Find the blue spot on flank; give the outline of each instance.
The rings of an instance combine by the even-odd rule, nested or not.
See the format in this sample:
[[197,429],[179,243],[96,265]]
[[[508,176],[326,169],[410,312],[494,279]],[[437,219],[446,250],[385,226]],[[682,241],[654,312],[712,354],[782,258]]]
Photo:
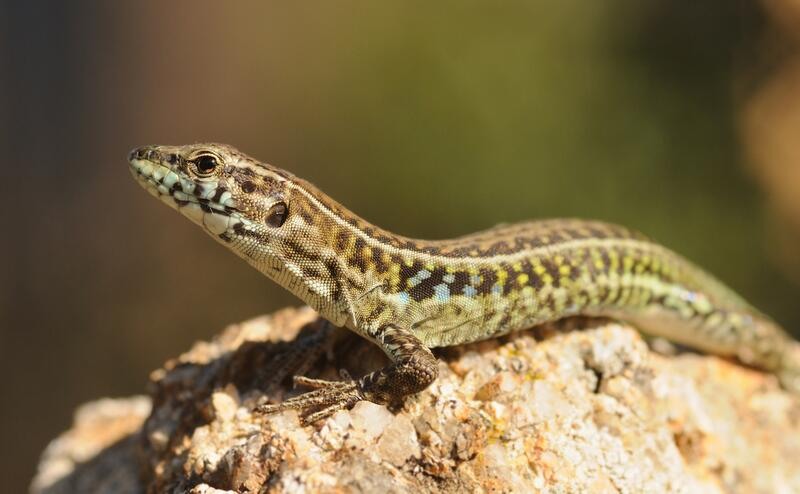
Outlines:
[[427,270],[423,269],[418,272],[412,277],[408,279],[408,286],[412,288],[431,276],[431,272]]
[[472,286],[468,285],[464,287],[463,291],[464,295],[471,298],[475,296],[476,296],[477,292],[476,288]]
[[399,302],[403,304],[407,304],[409,302],[410,298],[410,297],[408,293],[404,291],[405,292],[400,292],[397,294]]
[[435,296],[439,301],[444,302],[449,300],[450,294],[449,287],[445,284],[439,284],[433,287]]
[[503,290],[502,286],[499,284],[494,284],[492,288],[491,293],[495,295],[501,295]]
[[455,280],[455,275],[451,273],[443,276],[443,281],[447,283],[453,283]]
[[480,285],[480,276],[478,275],[471,275],[469,279],[471,285]]

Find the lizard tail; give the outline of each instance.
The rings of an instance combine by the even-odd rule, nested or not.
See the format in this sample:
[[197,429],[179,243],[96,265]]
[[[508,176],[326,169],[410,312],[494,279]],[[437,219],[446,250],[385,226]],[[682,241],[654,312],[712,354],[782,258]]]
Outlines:
[[789,341],[783,355],[781,366],[777,373],[779,379],[783,388],[799,396],[800,396],[800,342],[796,341]]

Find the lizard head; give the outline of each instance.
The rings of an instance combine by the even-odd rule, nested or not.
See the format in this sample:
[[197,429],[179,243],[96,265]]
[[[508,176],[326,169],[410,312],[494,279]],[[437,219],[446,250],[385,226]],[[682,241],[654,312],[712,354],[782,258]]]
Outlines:
[[335,256],[329,247],[329,225],[325,215],[318,214],[319,206],[310,191],[316,188],[280,169],[261,163],[227,145],[202,143],[182,146],[147,146],[134,149],[129,156],[131,172],[145,189],[187,217],[262,272],[318,309],[334,309],[320,305],[338,305]]
[[265,242],[285,236],[282,228],[289,216],[285,183],[289,177],[287,173],[264,165],[224,144],[195,144],[182,146],[147,146],[134,149],[129,156],[131,172],[145,189],[202,227],[211,235],[225,241],[245,236],[248,232],[265,234]]

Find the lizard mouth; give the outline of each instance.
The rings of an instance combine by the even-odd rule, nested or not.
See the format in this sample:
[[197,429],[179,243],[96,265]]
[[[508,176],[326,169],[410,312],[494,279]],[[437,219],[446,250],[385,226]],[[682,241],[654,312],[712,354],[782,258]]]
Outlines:
[[143,187],[156,196],[162,199],[171,198],[175,207],[180,208],[188,204],[197,204],[216,213],[228,215],[235,212],[239,212],[229,194],[224,194],[224,190],[215,184],[207,184],[199,183],[187,177],[173,165],[165,163],[162,154],[154,150],[145,151],[138,149],[131,152],[129,159],[131,173]]
[[[178,183],[179,179],[176,173],[165,166],[152,161],[139,159],[130,159],[130,170],[132,174],[141,185],[150,192],[158,196],[167,196],[174,198],[177,191],[172,189],[172,183]],[[165,182],[164,178],[171,173],[175,177],[170,177],[169,182]],[[188,194],[186,200],[190,200]]]
[[239,221],[239,210],[233,205],[233,201],[223,193],[219,193],[220,188],[211,184],[201,184],[185,177],[182,173],[163,161],[158,151],[148,151],[134,150],[130,156],[130,170],[135,179],[152,195],[183,214],[199,225],[204,226],[211,233],[218,235],[223,234]]

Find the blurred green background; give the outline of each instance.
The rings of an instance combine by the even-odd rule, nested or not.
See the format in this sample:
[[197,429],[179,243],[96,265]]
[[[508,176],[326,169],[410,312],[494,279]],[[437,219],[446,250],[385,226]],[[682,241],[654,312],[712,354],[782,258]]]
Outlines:
[[46,442],[68,427],[74,407],[91,399],[142,393],[150,370],[230,323],[298,302],[139,188],[127,172],[126,152],[140,144],[221,141],[306,178],[367,219],[404,235],[444,239],[505,222],[541,217],[577,216],[607,220],[639,229],[704,266],[788,327],[800,330],[799,283],[776,252],[768,196],[743,145],[741,112],[791,49],[770,24],[768,13],[755,1],[674,2],[669,0],[466,2],[162,2],[153,0],[134,2],[3,2],[0,12],[0,135],[2,139],[2,274],[0,278],[1,476],[9,493],[25,490]]

